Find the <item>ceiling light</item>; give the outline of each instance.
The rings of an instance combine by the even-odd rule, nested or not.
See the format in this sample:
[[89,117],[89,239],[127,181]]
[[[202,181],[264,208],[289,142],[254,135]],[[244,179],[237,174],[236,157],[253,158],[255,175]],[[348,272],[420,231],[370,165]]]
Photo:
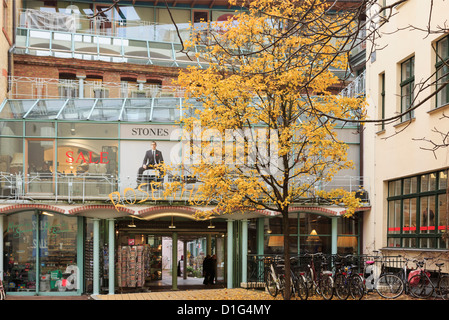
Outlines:
[[50,216],[54,216],[55,215],[44,211],[41,213],[44,215]]
[[210,225],[207,227],[210,229],[214,229],[215,227],[216,226],[212,225],[212,218],[210,221]]
[[168,227],[171,229],[177,228],[176,227],[173,222],[175,221],[173,221],[173,217],[172,215],[171,225]]
[[129,228],[136,228],[136,225],[134,223],[134,219],[132,216],[132,220],[131,224],[128,225]]

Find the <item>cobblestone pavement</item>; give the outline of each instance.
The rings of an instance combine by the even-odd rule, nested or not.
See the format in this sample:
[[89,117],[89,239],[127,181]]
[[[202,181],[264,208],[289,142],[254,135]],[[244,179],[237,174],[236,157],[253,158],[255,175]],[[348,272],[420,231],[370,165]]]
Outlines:
[[[98,300],[282,300],[282,295],[279,295],[275,298],[271,297],[268,293],[262,290],[255,290],[240,288],[234,289],[214,289],[194,290],[172,291],[153,292],[105,295],[92,296],[93,299]],[[362,300],[385,300],[375,293],[368,293]],[[406,295],[402,295],[394,300],[419,300]],[[308,300],[324,300],[320,297],[315,295],[308,298]],[[338,300],[335,296],[332,300]]]

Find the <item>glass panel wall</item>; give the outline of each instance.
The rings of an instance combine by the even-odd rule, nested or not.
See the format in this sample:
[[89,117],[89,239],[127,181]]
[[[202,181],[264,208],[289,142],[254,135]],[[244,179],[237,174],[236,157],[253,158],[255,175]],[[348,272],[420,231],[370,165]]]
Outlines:
[[[444,249],[448,247],[448,243],[442,235],[446,230],[448,225],[447,212],[446,190],[447,186],[447,170],[442,170],[434,173],[424,174],[409,178],[400,179],[389,182],[388,213],[388,246],[392,247],[438,249]],[[396,187],[403,184],[403,189]]]
[[39,212],[34,210],[15,213],[3,217],[4,221],[3,235],[4,239],[4,279],[5,287],[8,292],[56,292],[75,291],[79,288],[78,283],[77,252],[77,237],[78,229],[77,218],[49,212]]
[[34,211],[27,211],[9,215],[4,217],[4,227],[3,231],[4,243],[4,284],[7,292],[27,292],[36,290],[36,255],[37,241],[36,237],[37,231],[36,217]]
[[40,216],[40,230],[39,234],[40,244],[39,248],[40,254],[39,265],[40,263],[40,273],[39,277],[40,281],[40,292],[59,292],[72,291],[77,289],[77,241],[77,218],[51,213],[43,212]]
[[[296,213],[289,216],[289,241],[290,253],[294,254],[298,254],[322,252],[328,254],[332,253],[332,218],[316,214],[308,213]],[[337,223],[338,244],[337,242],[338,253],[348,252],[353,253],[358,253],[359,220],[355,217],[350,219],[344,218],[339,218]],[[278,217],[274,218],[267,218],[264,222],[264,254],[280,254],[284,252],[284,235],[282,223],[282,218]]]

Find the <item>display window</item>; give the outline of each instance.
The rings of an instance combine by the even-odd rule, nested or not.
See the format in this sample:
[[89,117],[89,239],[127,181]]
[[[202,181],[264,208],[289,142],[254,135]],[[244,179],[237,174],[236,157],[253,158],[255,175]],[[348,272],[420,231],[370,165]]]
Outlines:
[[4,264],[4,282],[7,292],[66,292],[75,291],[79,288],[77,260],[77,241],[78,227],[77,218],[49,212],[32,210],[11,214],[4,217],[3,230],[5,259]]

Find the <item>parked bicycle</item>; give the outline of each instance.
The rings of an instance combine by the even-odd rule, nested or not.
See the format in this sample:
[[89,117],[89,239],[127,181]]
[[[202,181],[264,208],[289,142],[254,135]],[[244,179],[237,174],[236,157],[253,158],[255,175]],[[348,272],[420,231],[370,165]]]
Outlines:
[[358,273],[358,265],[353,263],[353,255],[348,255],[343,257],[343,261],[346,262],[342,267],[340,273],[336,274],[335,278],[335,282],[334,289],[337,296],[340,300],[346,300],[350,295],[354,300],[358,300],[362,299],[365,294],[365,289],[364,280],[362,276]]
[[394,299],[398,297],[403,293],[404,289],[404,282],[401,276],[397,273],[387,270],[387,261],[388,257],[384,257],[381,255],[375,258],[374,263],[377,264],[381,263],[379,274],[377,278],[374,283],[374,290],[382,297],[386,299]]
[[280,263],[280,257],[275,257],[273,258],[266,258],[266,262],[268,265],[265,270],[265,277],[266,288],[268,292],[271,296],[276,297],[278,293],[281,293],[284,297],[285,283],[284,265]]
[[412,272],[414,269],[408,267],[409,262],[416,262],[416,260],[414,259],[409,259],[405,257],[399,256],[404,259],[404,261],[401,268],[397,274],[400,277],[404,284],[403,291],[402,293],[407,295],[410,293],[409,290],[409,285],[408,280],[410,272]]
[[[313,295],[315,293],[322,296],[324,299],[328,300],[332,299],[333,293],[333,283],[332,272],[326,269],[328,264],[326,259],[323,253],[316,253],[314,254],[306,254],[307,257],[310,257],[310,262],[307,266],[305,273],[305,277],[308,289],[309,295]],[[315,264],[315,259],[319,259],[319,263]]]
[[430,276],[430,272],[427,271],[426,266],[427,260],[430,260],[432,258],[425,258],[422,260],[417,262],[418,268],[417,272],[410,277],[409,282],[409,286],[411,295],[418,298],[426,299],[430,297],[435,293],[437,297],[438,296],[445,300],[449,300],[449,275],[442,274],[441,270],[444,263],[434,263],[438,268],[436,281],[432,281]]
[[2,278],[0,273],[0,300],[4,300],[6,299],[6,295],[5,290],[4,288]]
[[305,273],[300,270],[300,267],[298,259],[296,257],[292,257],[294,258],[291,258],[291,275],[292,293],[292,297],[298,296],[301,300],[307,300],[309,293],[308,287],[306,282]]
[[334,285],[334,294],[341,300],[345,300],[348,298],[349,294],[349,288],[346,287],[345,280],[346,275],[344,269],[344,264],[342,258],[337,256],[335,261],[334,262],[334,271],[333,275]]

